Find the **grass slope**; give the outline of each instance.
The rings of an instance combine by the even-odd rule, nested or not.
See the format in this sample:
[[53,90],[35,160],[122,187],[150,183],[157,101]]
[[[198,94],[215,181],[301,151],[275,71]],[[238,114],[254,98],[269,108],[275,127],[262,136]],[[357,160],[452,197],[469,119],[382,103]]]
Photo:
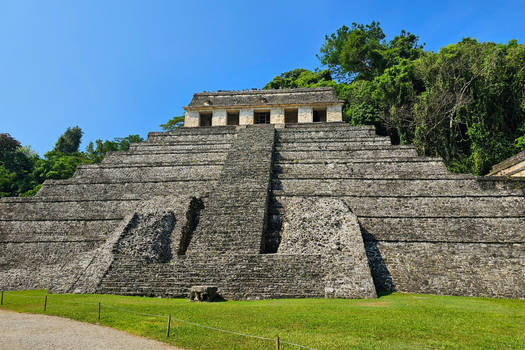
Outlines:
[[[173,320],[170,339],[165,336],[168,312],[175,318],[222,329],[270,338],[279,335],[282,340],[318,349],[525,349],[525,300],[514,300],[394,293],[374,300],[310,299],[293,299],[254,301],[232,301],[213,303],[191,303],[183,299],[168,299],[106,295],[48,295],[47,314],[54,315],[97,324],[97,304],[101,302],[102,315],[101,324],[190,349],[276,349],[272,341],[251,338],[204,328]],[[4,304],[0,308],[31,313],[43,313],[44,290],[4,293]],[[283,343],[280,349],[300,349]]]

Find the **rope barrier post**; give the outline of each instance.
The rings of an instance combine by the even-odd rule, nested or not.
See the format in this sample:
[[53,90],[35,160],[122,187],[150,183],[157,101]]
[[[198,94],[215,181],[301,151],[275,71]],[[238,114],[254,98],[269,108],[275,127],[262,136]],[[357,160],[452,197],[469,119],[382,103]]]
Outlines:
[[280,339],[278,335],[276,338],[276,350],[280,350]]
[[99,322],[101,318],[101,304],[102,303],[98,302],[98,318]]
[[47,306],[47,294],[44,299],[44,312],[46,312]]
[[4,295],[4,291],[1,291],[0,304],[1,305],[3,305]]
[[170,333],[170,329],[171,317],[171,313],[169,313],[168,317],[167,330],[166,337],[169,337]]

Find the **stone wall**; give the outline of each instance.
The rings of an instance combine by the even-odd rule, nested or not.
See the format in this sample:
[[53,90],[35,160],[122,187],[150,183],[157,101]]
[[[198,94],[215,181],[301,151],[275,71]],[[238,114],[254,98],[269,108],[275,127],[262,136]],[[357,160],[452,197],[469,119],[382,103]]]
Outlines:
[[278,132],[277,153],[272,183],[273,195],[270,211],[272,235],[277,238],[286,234],[285,218],[290,215],[289,202],[301,198],[311,198],[312,203],[338,198],[344,202],[358,218],[375,286],[379,292],[398,291],[443,294],[524,298],[525,252],[525,181],[490,177],[482,178],[466,175],[450,175],[440,158],[423,158],[410,154],[400,154],[395,152],[408,152],[410,148],[386,145],[373,135],[343,127],[331,130],[324,127],[316,129],[312,128],[299,132],[291,128]]
[[482,243],[472,243],[389,241],[366,241],[366,249],[370,262],[375,284],[378,291],[399,291],[403,292],[510,298],[525,298],[524,262],[525,244],[516,244],[502,243],[498,244]]

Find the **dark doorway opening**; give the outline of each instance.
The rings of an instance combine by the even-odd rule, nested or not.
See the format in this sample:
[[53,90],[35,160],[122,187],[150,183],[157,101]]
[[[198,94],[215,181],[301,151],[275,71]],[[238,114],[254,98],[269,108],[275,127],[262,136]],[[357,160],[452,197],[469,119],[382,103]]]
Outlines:
[[198,124],[202,127],[207,127],[212,126],[212,114],[210,113],[200,113],[200,124]]
[[270,122],[270,112],[268,111],[264,111],[266,112],[254,112],[254,123],[257,124],[269,124]]
[[313,111],[313,122],[326,122],[326,109],[319,109]]
[[233,112],[228,111],[227,114],[227,125],[239,125],[239,112],[237,111],[231,111]]
[[285,124],[298,123],[298,109],[288,109],[290,110],[285,110]]

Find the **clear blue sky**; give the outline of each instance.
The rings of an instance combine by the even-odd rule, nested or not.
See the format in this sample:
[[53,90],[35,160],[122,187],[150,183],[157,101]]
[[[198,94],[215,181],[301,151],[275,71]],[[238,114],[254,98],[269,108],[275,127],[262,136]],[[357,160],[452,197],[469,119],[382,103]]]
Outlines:
[[148,131],[159,130],[159,124],[183,112],[182,106],[188,104],[194,92],[228,89],[260,88],[276,75],[294,68],[315,69],[320,64],[315,56],[323,42],[325,36],[345,24],[379,21],[388,39],[404,29],[418,35],[428,50],[436,51],[441,47],[458,41],[467,36],[483,41],[507,42],[514,38],[523,44],[525,37],[525,1],[306,1],[205,1],[117,0],[53,1],[0,0],[0,132],[7,132],[41,154],[51,149],[59,136],[69,126],[79,125],[84,132],[82,149],[95,138],[110,139],[136,134],[146,137]]

